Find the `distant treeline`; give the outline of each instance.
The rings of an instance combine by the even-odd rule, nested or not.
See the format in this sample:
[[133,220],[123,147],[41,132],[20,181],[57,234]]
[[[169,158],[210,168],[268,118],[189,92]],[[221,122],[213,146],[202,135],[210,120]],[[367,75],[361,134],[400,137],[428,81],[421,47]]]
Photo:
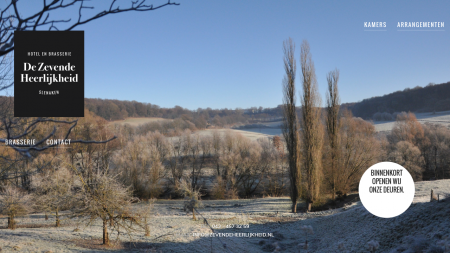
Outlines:
[[[250,122],[268,121],[279,120],[281,116],[281,105],[274,108],[253,107],[245,109],[238,108],[234,109],[211,109],[211,108],[191,110],[176,106],[172,108],[163,108],[154,104],[112,99],[99,99],[85,98],[85,108],[96,115],[109,121],[116,120],[122,120],[131,117],[156,117],[168,119],[180,119],[187,123],[193,123],[197,129],[202,129],[210,125],[221,127],[228,126],[238,123],[244,124]],[[14,104],[14,97],[0,96],[0,110],[13,114]]]
[[238,108],[234,109],[214,109],[208,108],[204,109],[200,108],[196,110],[189,110],[176,105],[174,108],[161,108],[160,106],[148,103],[143,103],[135,101],[127,101],[104,99],[97,99],[85,98],[85,107],[90,111],[107,120],[120,120],[129,117],[157,117],[169,119],[175,119],[180,118],[194,123],[197,128],[205,128],[207,124],[212,124],[216,126],[223,126],[233,124],[238,122],[243,123],[253,119],[258,120],[269,120],[274,118],[281,117],[281,113],[280,106],[275,108],[252,107],[247,109],[242,109]]
[[[208,108],[204,109],[190,110],[177,106],[170,108],[162,108],[157,105],[132,101],[127,101],[104,99],[91,99],[85,98],[85,105],[88,110],[105,119],[110,120],[117,120],[124,119],[128,117],[158,117],[170,119],[180,118],[191,121],[199,128],[204,128],[208,123],[217,126],[222,126],[240,123],[263,121],[267,121],[282,118],[282,105],[273,108],[253,107],[245,109],[238,108],[234,109],[214,109]],[[450,82],[447,83],[437,84],[430,83],[425,87],[416,86],[415,88],[407,88],[402,91],[398,91],[379,97],[374,97],[362,100],[361,102],[342,104],[342,108],[346,108],[350,110],[354,116],[366,119],[383,120],[395,120],[396,113],[405,112],[434,112],[450,110]]]
[[[111,99],[99,99],[85,98],[85,108],[99,116],[107,120],[120,120],[130,117],[157,117],[169,119],[175,119],[180,118],[191,122],[198,128],[205,128],[209,124],[221,127],[238,123],[253,123],[261,121],[266,121],[279,120],[282,116],[282,105],[273,108],[253,107],[245,109],[238,108],[234,109],[214,109],[208,108],[204,109],[190,110],[177,106],[170,108],[163,108],[154,104]],[[425,87],[418,86],[412,89],[408,88],[402,91],[398,91],[379,97],[374,97],[362,100],[361,102],[341,104],[341,108],[346,108],[352,112],[354,116],[366,119],[383,120],[395,120],[396,115],[401,112],[434,112],[450,110],[450,82],[447,83],[437,84],[430,83]],[[0,104],[4,103],[6,97],[0,97]],[[8,104],[12,107],[13,97]]]
[[173,119],[177,118],[184,114],[189,114],[190,111],[179,106],[175,106],[174,108],[161,108],[157,105],[152,104],[148,103],[143,103],[135,101],[128,101],[105,99],[97,99],[85,98],[85,106],[89,111],[93,112],[97,115],[107,120],[119,120],[124,119],[128,117],[160,117],[164,118]]
[[374,97],[362,100],[361,102],[343,104],[342,107],[345,107],[352,111],[353,115],[359,117],[366,119],[371,119],[375,116],[385,113],[393,114],[397,112],[407,111],[416,112],[422,112],[445,111],[450,110],[450,82],[438,84],[429,83],[426,87],[417,86],[413,89],[407,88],[402,91],[398,91],[379,97]]

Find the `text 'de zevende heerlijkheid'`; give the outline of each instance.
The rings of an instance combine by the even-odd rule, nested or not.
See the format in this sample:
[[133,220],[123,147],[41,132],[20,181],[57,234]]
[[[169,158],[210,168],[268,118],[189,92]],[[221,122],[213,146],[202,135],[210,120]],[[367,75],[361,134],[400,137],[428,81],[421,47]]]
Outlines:
[[[53,83],[59,83],[78,82],[78,74],[73,75],[71,73],[67,75],[57,74],[46,74],[44,73],[37,76],[34,76],[30,74],[21,74],[21,82],[36,82],[40,83],[44,82],[50,85]],[[70,62],[64,65],[47,65],[43,62],[39,62],[37,65],[33,65],[24,61],[24,66],[23,71],[43,72],[52,71],[57,71],[61,72],[66,71],[66,72],[75,71],[76,66],[70,64]]]

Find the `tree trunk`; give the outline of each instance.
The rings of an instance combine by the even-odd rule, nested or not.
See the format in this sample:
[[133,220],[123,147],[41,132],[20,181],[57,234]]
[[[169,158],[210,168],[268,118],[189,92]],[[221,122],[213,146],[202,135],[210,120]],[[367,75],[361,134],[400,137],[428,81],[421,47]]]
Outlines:
[[296,213],[297,211],[297,200],[296,200],[292,202],[292,213]]
[[48,215],[49,214],[45,213],[45,220],[48,220]]
[[[331,168],[332,174],[331,172],[332,176],[332,200],[334,201],[336,200],[335,191],[336,193],[335,186],[335,175],[333,159],[333,153],[332,155]],[[330,148],[333,149],[333,147]],[[333,151],[334,150],[330,151],[333,152]]]
[[192,170],[192,185],[191,183],[193,190],[195,187],[195,168],[193,163]]
[[195,215],[195,209],[192,209],[193,216],[193,220],[196,221],[197,219]]
[[308,205],[307,212],[311,212],[312,202],[309,202]]
[[55,213],[56,219],[56,227],[60,227],[60,222],[58,208],[57,206],[56,211],[56,215]]
[[103,245],[109,245],[109,238],[107,228],[107,219],[105,219],[107,218],[103,219]]
[[439,179],[438,178],[438,173],[437,158],[437,148],[436,146],[434,147],[435,153],[434,159],[435,161],[435,180]]
[[16,223],[14,218],[14,214],[10,214],[12,215],[9,215],[8,220],[8,229],[12,229],[12,230],[16,229]]
[[145,226],[145,236],[148,237],[150,236],[150,231],[149,226],[147,222],[147,217],[144,218]]
[[[110,227],[113,227],[114,225],[114,217],[112,216],[109,217]],[[111,212],[114,214],[114,211]]]

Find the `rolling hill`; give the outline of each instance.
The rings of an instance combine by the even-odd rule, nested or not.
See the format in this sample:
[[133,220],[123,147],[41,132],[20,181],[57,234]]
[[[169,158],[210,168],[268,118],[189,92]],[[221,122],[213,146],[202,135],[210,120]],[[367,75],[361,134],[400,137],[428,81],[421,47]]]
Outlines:
[[437,112],[450,110],[450,82],[439,84],[436,85],[431,83],[425,87],[406,88],[404,91],[398,91],[379,97],[374,97],[362,100],[361,102],[343,104],[342,106],[352,111],[353,115],[365,119],[371,119],[377,113],[382,113],[386,112],[391,114],[396,112],[409,111],[418,113],[429,112]]

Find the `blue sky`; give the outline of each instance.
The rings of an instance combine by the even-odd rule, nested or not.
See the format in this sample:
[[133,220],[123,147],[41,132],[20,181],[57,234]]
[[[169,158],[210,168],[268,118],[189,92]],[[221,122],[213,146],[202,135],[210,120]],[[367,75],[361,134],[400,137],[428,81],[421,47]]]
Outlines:
[[[196,1],[179,0],[180,6],[169,6],[155,11],[122,13],[101,18],[78,28],[85,31],[85,96],[89,98],[101,98],[139,101],[166,107],[181,106],[188,109],[207,108],[247,108],[252,106],[275,107],[282,102],[281,82],[283,77],[282,44],[290,36],[297,44],[296,57],[298,62],[302,39],[308,40],[315,65],[320,94],[325,102],[326,74],[337,67],[340,71],[339,88],[342,102],[353,102],[417,86],[424,86],[431,82],[440,83],[450,81],[450,1],[236,1]],[[444,31],[405,32],[397,31],[397,22],[444,22]],[[387,26],[383,32],[364,32],[363,22],[375,22],[386,22]],[[43,2],[33,0],[25,7],[29,11]],[[69,16],[78,14],[74,12],[63,12],[58,15]],[[301,86],[298,67],[297,78],[297,90]],[[91,5],[97,6],[96,11],[102,9],[94,0]],[[157,4],[161,1],[148,1]]]

